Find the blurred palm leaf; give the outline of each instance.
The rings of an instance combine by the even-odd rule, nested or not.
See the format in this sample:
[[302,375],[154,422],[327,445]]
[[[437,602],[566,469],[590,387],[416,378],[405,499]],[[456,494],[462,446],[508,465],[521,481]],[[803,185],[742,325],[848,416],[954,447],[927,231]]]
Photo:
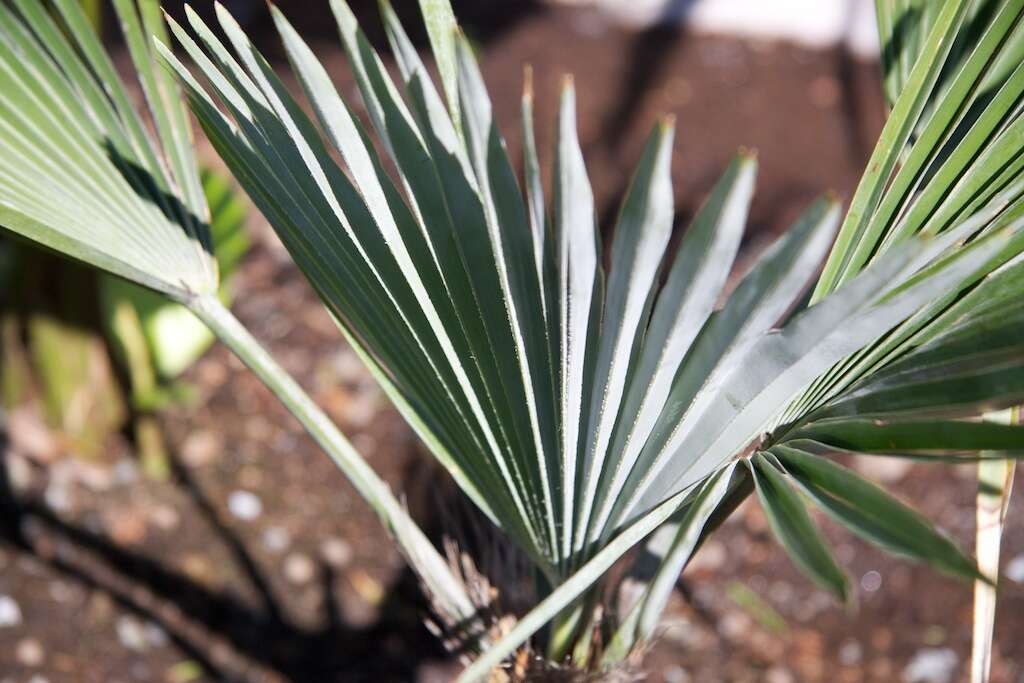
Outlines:
[[[80,458],[103,460],[109,449],[109,437],[123,428],[128,416],[125,395],[118,381],[102,334],[92,323],[90,316],[95,307],[95,278],[91,272],[81,267],[65,267],[58,287],[48,287],[38,271],[34,273],[29,269],[53,269],[55,259],[44,254],[30,254],[23,249],[23,276],[14,291],[22,299],[5,308],[14,334],[3,343],[4,354],[12,353],[13,382],[21,387],[11,395],[11,409],[35,398],[47,424],[58,434],[62,447]],[[30,371],[19,378],[18,358],[23,354],[28,363],[24,367]],[[27,310],[17,311],[23,305]]]

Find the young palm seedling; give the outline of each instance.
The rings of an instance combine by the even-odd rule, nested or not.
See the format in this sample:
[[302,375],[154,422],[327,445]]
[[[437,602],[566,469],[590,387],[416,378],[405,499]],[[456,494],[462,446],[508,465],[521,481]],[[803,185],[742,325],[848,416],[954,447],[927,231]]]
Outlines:
[[[639,161],[604,257],[577,133],[571,80],[562,90],[550,202],[546,201],[532,130],[532,93],[523,97],[524,167],[521,184],[507,156],[474,55],[444,0],[420,0],[443,86],[438,90],[387,2],[381,9],[400,77],[393,80],[342,0],[330,2],[368,117],[369,128],[337,91],[323,66],[278,10],[271,8],[286,51],[315,116],[309,117],[229,14],[217,7],[224,42],[190,10],[187,27],[169,24],[182,57],[175,54],[154,1],[115,0],[157,134],[149,137],[74,1],[4,0],[0,14],[0,226],[163,293],[191,308],[282,399],[373,505],[420,576],[444,624],[479,656],[463,677],[480,680],[531,638],[535,667],[614,668],[651,638],[677,578],[704,538],[753,490],[779,540],[805,574],[846,601],[851,586],[807,512],[808,503],[885,549],[968,579],[992,580],[926,519],[828,456],[850,452],[944,460],[1015,457],[1024,446],[1023,428],[975,419],[1024,400],[1023,231],[1022,0],[941,2],[879,4],[883,38],[906,48],[887,61],[892,112],[845,218],[832,198],[819,200],[760,258],[721,305],[753,191],[756,159],[742,153],[730,164],[677,247],[670,250],[672,122],[657,124]],[[340,433],[220,304],[180,88],[208,139],[270,223],[393,403],[480,511],[528,557],[535,574],[537,605],[502,634],[480,623],[481,605]],[[622,571],[642,588],[629,606],[613,611],[622,583],[607,572],[638,544],[644,547]]]

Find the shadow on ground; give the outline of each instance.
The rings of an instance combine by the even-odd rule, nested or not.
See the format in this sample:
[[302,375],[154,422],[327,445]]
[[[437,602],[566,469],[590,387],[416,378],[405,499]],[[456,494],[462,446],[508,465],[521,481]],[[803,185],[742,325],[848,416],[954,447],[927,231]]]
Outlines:
[[[110,538],[65,521],[35,500],[19,498],[12,489],[5,466],[0,466],[0,542],[35,558],[58,573],[88,589],[105,592],[124,609],[163,628],[182,653],[201,665],[210,679],[227,681],[248,679],[253,663],[291,681],[405,681],[414,679],[422,663],[447,657],[436,638],[428,632],[422,621],[427,609],[414,574],[406,568],[391,586],[379,609],[379,620],[364,628],[346,626],[339,612],[333,570],[322,561],[318,569],[324,614],[318,629],[300,625],[288,617],[267,578],[245,545],[222,520],[219,513],[183,465],[173,460],[173,482],[187,494],[197,517],[208,522],[260,599],[256,608],[229,593],[213,590],[162,563],[118,546]],[[0,431],[0,454],[5,452],[4,436]]]

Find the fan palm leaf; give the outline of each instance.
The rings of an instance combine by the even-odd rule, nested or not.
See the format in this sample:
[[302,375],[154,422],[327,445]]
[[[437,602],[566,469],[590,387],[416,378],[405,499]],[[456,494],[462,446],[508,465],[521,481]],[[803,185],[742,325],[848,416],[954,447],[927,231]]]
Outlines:
[[135,6],[121,1],[117,6],[132,47],[132,56],[143,82],[150,113],[158,125],[159,143],[150,138],[141,119],[78,2],[59,0],[53,3],[53,15],[45,3],[19,0],[0,9],[0,66],[3,70],[4,95],[0,119],[4,149],[0,165],[0,223],[9,230],[180,299],[212,292],[218,280],[207,228],[208,213],[191,148],[191,134],[175,82],[155,64],[146,34],[164,34],[156,3],[141,3],[141,17]]

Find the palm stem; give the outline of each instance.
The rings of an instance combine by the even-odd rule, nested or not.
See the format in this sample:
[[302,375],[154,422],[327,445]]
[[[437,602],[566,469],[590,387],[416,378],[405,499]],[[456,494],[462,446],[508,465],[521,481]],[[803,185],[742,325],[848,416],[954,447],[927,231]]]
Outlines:
[[[974,683],[988,683],[991,675],[991,663],[999,571],[1001,538],[1003,534],[1007,507],[1012,490],[1015,467],[1015,460],[983,460],[978,463],[978,491],[976,501],[976,552],[979,570],[992,582],[974,581],[974,607],[970,681]],[[987,420],[1003,424],[1020,424],[1020,409],[1012,409],[986,415]]]
[[373,509],[394,537],[406,558],[418,573],[433,597],[445,600],[450,612],[462,619],[469,619],[475,611],[470,600],[440,554],[391,491],[387,483],[381,479],[332,421],[298,384],[269,354],[249,332],[215,296],[202,296],[189,302],[190,308],[243,363],[248,366],[292,414],[314,440],[334,462]]

